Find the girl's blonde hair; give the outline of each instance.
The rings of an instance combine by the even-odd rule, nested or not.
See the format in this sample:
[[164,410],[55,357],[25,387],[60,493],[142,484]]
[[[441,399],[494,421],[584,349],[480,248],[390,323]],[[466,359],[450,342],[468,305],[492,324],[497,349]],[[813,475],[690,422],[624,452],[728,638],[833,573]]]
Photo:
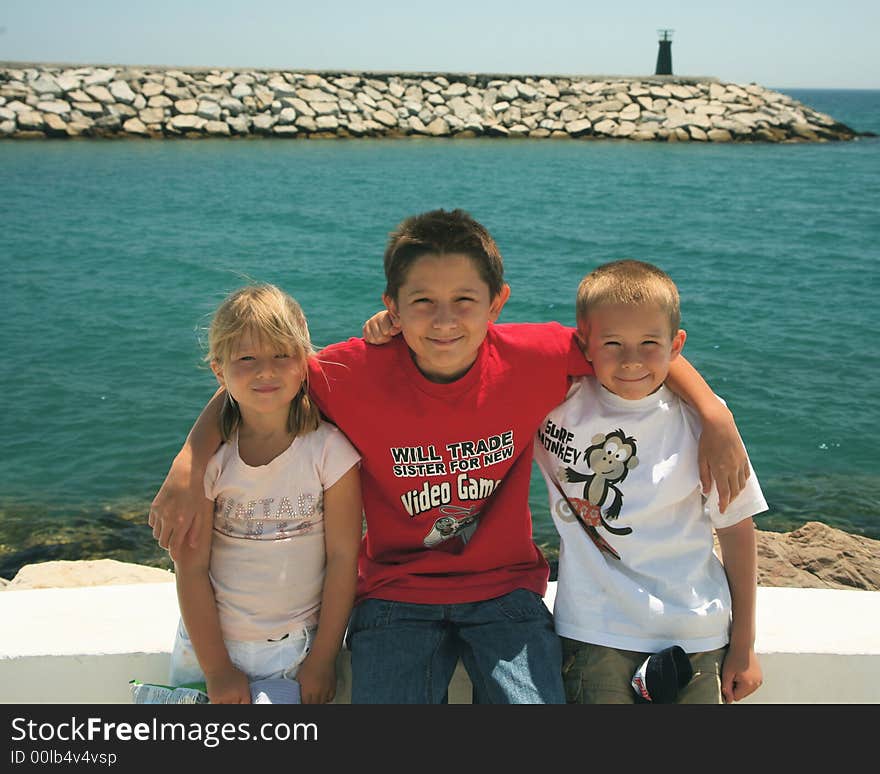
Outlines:
[[[208,333],[208,350],[204,360],[224,367],[229,363],[238,340],[246,333],[250,333],[261,342],[300,359],[305,365],[309,357],[314,355],[306,319],[299,304],[290,296],[272,284],[257,284],[243,287],[228,295],[215,312]],[[297,435],[305,434],[318,428],[320,412],[308,395],[308,370],[306,365],[304,379],[300,390],[291,403],[288,419],[288,430]],[[241,414],[237,403],[227,391],[220,418],[221,432],[224,441],[228,441],[241,424]]]

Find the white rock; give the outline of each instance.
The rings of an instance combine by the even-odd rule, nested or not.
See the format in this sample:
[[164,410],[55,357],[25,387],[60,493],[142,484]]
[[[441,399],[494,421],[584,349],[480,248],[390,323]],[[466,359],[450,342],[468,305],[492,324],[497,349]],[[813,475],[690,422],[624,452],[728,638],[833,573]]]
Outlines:
[[594,133],[612,136],[616,131],[619,125],[616,122],[610,119],[605,119],[593,125]]
[[158,108],[146,108],[138,112],[138,116],[143,123],[148,125],[153,124],[160,124],[163,122],[165,115],[164,109]]
[[175,101],[173,106],[176,113],[181,114],[195,114],[197,111],[199,106],[197,101],[193,99]]
[[272,134],[279,137],[296,137],[299,133],[299,129],[294,125],[283,125],[275,124],[271,130]]
[[43,115],[39,111],[30,110],[18,113],[17,118],[18,127],[25,130],[43,130],[45,126]]
[[223,97],[220,103],[220,107],[231,115],[236,116],[243,112],[244,112],[244,106],[240,100],[233,97]]
[[244,135],[249,133],[250,129],[250,121],[248,116],[244,115],[238,115],[228,118],[226,122],[234,133]]
[[198,101],[198,106],[196,112],[199,116],[209,121],[219,121],[221,114],[221,106],[215,102],[206,100]]
[[200,130],[204,127],[206,120],[194,114],[180,114],[172,117],[167,124],[171,129],[179,131]]
[[455,82],[450,84],[447,88],[443,90],[443,94],[447,97],[456,97],[466,95],[468,87],[465,83]]
[[116,71],[115,69],[102,69],[100,68],[93,71],[93,72],[82,80],[85,85],[101,85],[108,84],[115,77]]
[[130,118],[123,123],[123,130],[130,134],[135,134],[143,136],[149,136],[149,131],[141,119],[134,117],[135,118]]
[[163,94],[153,96],[148,99],[147,106],[149,108],[166,108],[170,107],[174,104],[172,100]]
[[33,109],[31,106],[24,103],[19,100],[14,100],[10,102],[5,106],[12,111],[17,114],[24,112],[29,112]]
[[640,105],[636,103],[630,103],[621,110],[619,114],[619,119],[623,121],[635,121],[639,118],[641,111]]
[[248,83],[237,83],[231,90],[231,96],[239,99],[246,96],[253,96],[253,90]]
[[427,130],[425,125],[417,115],[412,115],[407,119],[407,123],[411,131],[420,134],[427,134]]
[[733,138],[731,134],[728,130],[718,128],[714,128],[707,132],[708,139],[713,142],[730,142]]
[[708,137],[705,131],[697,126],[689,126],[687,129],[692,139],[698,141],[707,141]]
[[125,104],[131,104],[134,100],[136,95],[135,94],[126,81],[116,80],[109,84],[109,90],[117,102],[121,102]]
[[253,117],[253,127],[255,131],[262,132],[269,132],[276,122],[275,117],[264,113],[262,113]]
[[0,123],[0,135],[7,136],[13,134],[16,130],[16,124],[14,120],[2,120]]
[[48,75],[42,75],[30,83],[30,89],[35,93],[39,95],[59,95],[64,91],[55,79]]
[[325,130],[329,129],[336,130],[339,126],[339,122],[336,116],[332,115],[318,115],[315,120],[317,127]]
[[54,136],[63,135],[67,135],[67,124],[59,115],[52,113],[44,113],[45,126],[45,130],[50,134]]
[[[338,102],[314,102],[309,104],[317,115],[330,115],[337,116],[341,113]],[[393,107],[389,106],[391,111],[394,111]]]
[[204,128],[205,133],[214,136],[229,136],[231,133],[230,128],[225,121],[218,121],[210,120],[205,123]]
[[281,110],[277,117],[278,123],[283,125],[288,124],[293,124],[297,116],[295,109],[291,107],[286,107]]
[[286,98],[282,101],[287,105],[294,108],[299,115],[303,115],[311,117],[315,116],[315,111],[311,108],[307,102],[299,98]]
[[313,132],[317,131],[317,126],[314,118],[306,115],[299,115],[295,121],[295,126],[308,132]]
[[382,110],[377,110],[372,117],[373,119],[381,124],[390,128],[398,127],[398,118],[394,115]]
[[445,136],[449,134],[449,127],[446,121],[441,117],[437,117],[426,126],[426,132],[432,136]]
[[42,101],[37,104],[37,109],[45,113],[49,113],[57,115],[61,115],[69,113],[71,109],[69,104],[62,100],[54,100],[50,101]]
[[109,90],[104,85],[90,85],[83,90],[95,100],[104,104],[109,104],[114,102],[115,100]]
[[635,123],[630,121],[622,121],[614,133],[615,136],[620,137],[628,137],[636,131],[637,127]]
[[442,87],[438,84],[433,81],[429,80],[424,80],[419,83],[420,88],[425,91],[431,94],[435,94],[442,91]]
[[142,85],[141,93],[148,99],[162,93],[164,89],[162,84],[154,82],[147,82]]
[[[266,85],[273,93],[275,97],[288,96],[297,96],[297,88],[279,76],[277,76],[270,79]],[[235,94],[232,96],[240,96]]]
[[505,83],[499,90],[500,95],[507,101],[511,102],[519,96],[519,93],[516,86],[510,83]]
[[[587,119],[580,119],[566,123],[563,128],[570,136],[577,137],[589,133],[592,127],[591,122]],[[544,122],[541,123],[542,128],[553,129],[558,127],[555,126],[544,126]]]
[[104,114],[104,108],[101,103],[88,101],[90,102],[74,102],[72,105],[73,109],[77,110],[84,114],[91,116],[99,116]]
[[72,75],[60,75],[55,77],[56,82],[63,92],[67,92],[78,89],[82,81],[81,77]]

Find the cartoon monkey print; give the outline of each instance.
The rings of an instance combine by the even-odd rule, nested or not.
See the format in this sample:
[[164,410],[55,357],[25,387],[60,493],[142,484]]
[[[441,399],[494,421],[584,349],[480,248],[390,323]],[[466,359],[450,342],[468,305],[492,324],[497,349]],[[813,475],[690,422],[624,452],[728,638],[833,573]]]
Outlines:
[[601,537],[596,528],[600,525],[614,535],[626,535],[632,532],[631,527],[617,528],[607,523],[618,518],[623,502],[623,494],[617,485],[625,479],[629,471],[638,466],[636,439],[627,436],[621,428],[606,434],[595,434],[584,454],[590,473],[581,473],[568,466],[560,470],[560,478],[571,483],[584,483],[584,499],[563,497],[591,538],[600,549],[619,559],[619,554]]

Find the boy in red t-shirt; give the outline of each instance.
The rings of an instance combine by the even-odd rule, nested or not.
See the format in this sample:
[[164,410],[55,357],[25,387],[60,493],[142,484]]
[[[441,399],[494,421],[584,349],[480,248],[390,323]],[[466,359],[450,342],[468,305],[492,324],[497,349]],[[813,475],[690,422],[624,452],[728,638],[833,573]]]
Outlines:
[[[442,703],[458,659],[462,660],[475,688],[475,700],[492,703],[563,703],[560,644],[544,601],[549,566],[532,539],[528,499],[534,434],[543,417],[565,397],[569,375],[591,373],[571,330],[556,323],[494,325],[511,291],[504,282],[502,257],[488,231],[464,212],[438,210],[408,218],[391,234],[384,258],[387,286],[383,297],[391,326],[403,333],[387,346],[371,346],[355,338],[320,351],[309,374],[309,391],[329,420],[339,426],[360,452],[366,529],[360,553],[357,603],[349,625],[354,703]],[[153,504],[149,520],[160,543],[174,552],[186,536],[199,500],[192,485],[218,444],[216,396],[200,417]],[[734,474],[718,477],[719,489],[738,491],[747,472],[733,419],[694,370],[683,360],[673,370],[672,383],[702,413],[710,463]]]

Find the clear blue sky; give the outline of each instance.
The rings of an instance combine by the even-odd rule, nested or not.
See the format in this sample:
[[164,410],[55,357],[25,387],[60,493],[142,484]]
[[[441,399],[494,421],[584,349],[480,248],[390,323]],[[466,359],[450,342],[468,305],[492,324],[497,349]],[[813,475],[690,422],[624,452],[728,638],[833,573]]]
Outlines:
[[300,69],[332,69],[560,74],[649,74],[655,70],[658,28],[673,28],[673,68],[677,74],[716,76],[725,81],[759,83],[769,87],[880,88],[880,2],[876,0],[797,0],[674,1],[614,0],[597,3],[572,0],[439,0],[432,2],[389,0],[145,0],[135,3],[119,0],[0,0],[0,60]]

